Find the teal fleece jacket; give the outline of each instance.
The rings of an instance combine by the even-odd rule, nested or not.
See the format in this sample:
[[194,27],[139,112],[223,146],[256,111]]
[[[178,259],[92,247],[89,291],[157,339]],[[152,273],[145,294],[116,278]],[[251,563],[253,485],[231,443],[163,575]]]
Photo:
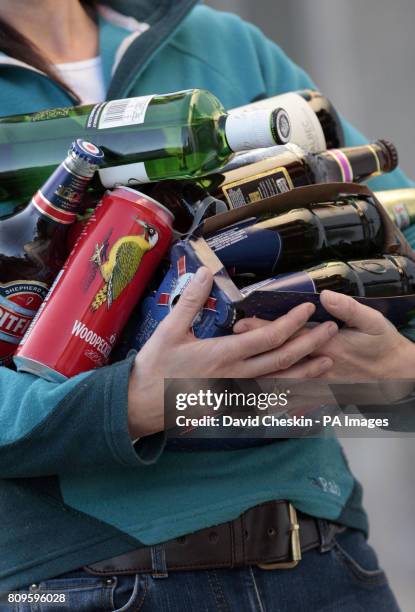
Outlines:
[[[335,439],[285,440],[261,447],[225,452],[175,452],[164,450],[164,435],[151,436],[132,446],[127,429],[127,392],[131,358],[117,364],[56,384],[1,367],[0,373],[0,590],[17,588],[135,548],[143,544],[153,544],[233,518],[252,505],[274,498],[288,499],[305,512],[367,531],[367,520],[361,505],[361,490],[349,470],[340,445]],[[213,11],[190,0],[114,0],[101,5],[99,20],[101,50],[108,99],[205,87],[219,97],[228,109],[256,99],[314,86],[310,78],[256,28],[233,15]],[[30,112],[74,103],[68,92],[39,72],[4,55],[0,57],[0,111],[2,115]],[[400,171],[375,180],[371,186],[384,189],[411,185]],[[347,145],[362,143],[365,139],[344,121]]]

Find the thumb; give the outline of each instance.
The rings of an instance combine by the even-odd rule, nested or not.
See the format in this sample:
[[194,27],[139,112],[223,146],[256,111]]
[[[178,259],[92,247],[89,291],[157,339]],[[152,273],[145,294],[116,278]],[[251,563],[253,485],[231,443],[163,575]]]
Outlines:
[[322,305],[328,313],[346,323],[347,326],[358,330],[369,335],[380,335],[385,333],[388,329],[390,324],[380,312],[368,306],[362,304],[351,297],[343,294],[327,290],[325,290],[321,293],[320,300]]
[[211,271],[205,267],[200,267],[197,271],[191,281],[185,289],[173,310],[166,319],[166,322],[174,333],[179,335],[187,333],[191,326],[195,318],[204,305],[208,298],[212,288],[213,279]]

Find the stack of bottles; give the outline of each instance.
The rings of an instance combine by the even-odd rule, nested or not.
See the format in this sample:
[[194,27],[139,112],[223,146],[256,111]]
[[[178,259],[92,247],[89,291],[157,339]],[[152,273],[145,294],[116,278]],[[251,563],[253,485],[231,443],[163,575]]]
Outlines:
[[[176,236],[186,234],[208,216],[252,204],[292,189],[320,183],[361,182],[397,168],[398,156],[395,146],[385,139],[357,147],[345,147],[342,126],[335,108],[322,93],[307,90],[286,94],[226,112],[218,99],[206,90],[195,89],[169,94],[148,96],[0,118],[0,365],[8,365],[28,328],[33,332],[33,319],[43,300],[52,298],[49,291],[71,251],[78,249],[78,238],[96,230],[97,216],[89,217],[106,192],[122,185],[173,213]],[[208,242],[246,296],[259,281],[274,290],[287,285],[319,291],[325,286],[354,295],[401,295],[414,292],[413,263],[402,258],[382,255],[383,228],[377,210],[369,200],[352,199],[341,204],[325,203],[267,218],[255,218],[209,237]],[[396,224],[403,228],[415,220],[415,190],[377,194]],[[112,303],[108,292],[114,279],[106,279],[110,255],[121,252],[120,244],[111,242],[116,234],[109,226],[103,241],[89,263],[102,274],[108,313]],[[148,238],[149,228],[137,222],[137,232]],[[140,274],[140,260],[137,254],[134,272]],[[69,144],[75,143],[65,160]]]
[[370,297],[388,297],[415,293],[415,264],[408,258],[383,254],[384,237],[383,224],[378,210],[371,199],[345,198],[344,202],[316,204],[308,208],[294,209],[284,214],[269,217],[249,219],[222,230],[207,238],[207,243],[226,267],[245,296],[255,291],[261,282],[262,291],[296,291],[318,293],[326,288],[353,296]]

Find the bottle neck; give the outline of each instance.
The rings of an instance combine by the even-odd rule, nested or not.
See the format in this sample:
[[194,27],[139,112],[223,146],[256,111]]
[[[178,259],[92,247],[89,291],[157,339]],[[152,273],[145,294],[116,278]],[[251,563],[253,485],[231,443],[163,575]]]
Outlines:
[[374,142],[376,143],[354,147],[330,150],[319,155],[319,159],[323,162],[326,175],[329,180],[343,182],[361,182],[395,169],[397,164],[394,146],[382,141]]
[[274,110],[266,109],[261,109],[250,111],[244,111],[232,113],[225,116],[224,130],[228,146],[231,152],[236,152],[259,148],[269,147],[279,144],[285,144],[290,141],[291,131],[291,125],[289,117],[286,111],[282,107]]
[[77,214],[80,212],[83,198],[93,175],[96,167],[84,160],[69,154],[63,163],[56,169],[45,183],[36,193],[32,198],[31,205],[36,208],[38,213],[47,220],[60,224],[69,225],[75,222]]
[[414,266],[412,262],[404,257],[398,256],[387,256],[381,259],[354,261],[349,262],[348,265],[355,273],[359,278],[364,288],[364,295],[367,297],[389,297],[409,294],[414,292],[413,280],[413,274],[409,271],[409,267],[413,268]]

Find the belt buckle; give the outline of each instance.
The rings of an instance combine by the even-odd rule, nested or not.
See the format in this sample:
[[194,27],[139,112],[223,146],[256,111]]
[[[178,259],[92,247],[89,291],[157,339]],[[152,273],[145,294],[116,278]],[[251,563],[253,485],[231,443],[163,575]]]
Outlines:
[[296,510],[290,502],[289,504],[290,531],[291,551],[292,560],[285,562],[268,563],[258,564],[258,567],[264,570],[285,569],[291,569],[297,566],[302,557],[298,519]]

